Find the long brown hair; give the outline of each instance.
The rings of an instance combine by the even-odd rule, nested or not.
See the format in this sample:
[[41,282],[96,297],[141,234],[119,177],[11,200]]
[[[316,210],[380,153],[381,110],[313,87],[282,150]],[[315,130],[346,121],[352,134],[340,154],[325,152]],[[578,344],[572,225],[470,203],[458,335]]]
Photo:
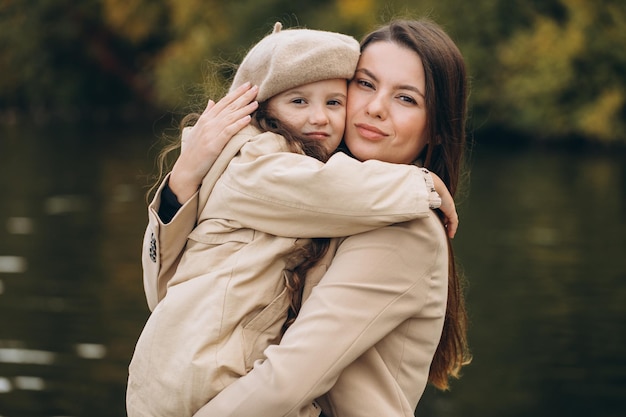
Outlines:
[[[418,54],[422,61],[425,73],[425,97],[427,113],[427,136],[429,140],[419,157],[425,167],[435,173],[443,180],[453,197],[458,189],[466,143],[465,125],[467,116],[467,103],[468,91],[466,70],[464,60],[458,48],[446,33],[436,24],[426,19],[419,20],[397,20],[370,33],[361,41],[361,52],[371,44],[382,41],[391,42],[414,51]],[[444,390],[449,388],[449,377],[458,377],[462,367],[471,361],[467,339],[467,329],[468,319],[464,297],[464,284],[463,277],[457,270],[451,243],[448,238],[449,268],[447,306],[442,335],[430,368],[429,382],[438,388]]]

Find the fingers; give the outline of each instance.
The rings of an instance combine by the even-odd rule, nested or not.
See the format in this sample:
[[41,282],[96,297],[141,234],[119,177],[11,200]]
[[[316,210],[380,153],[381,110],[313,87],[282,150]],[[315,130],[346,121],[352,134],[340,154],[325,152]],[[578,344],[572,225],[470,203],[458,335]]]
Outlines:
[[252,86],[248,83],[246,83],[229,93],[220,100],[217,103],[213,109],[216,114],[219,114],[224,111],[233,111],[241,108],[252,102],[258,92],[258,86]]
[[252,101],[248,103],[248,104],[241,108],[241,113],[246,114],[244,115],[249,115],[255,111],[258,108],[259,104],[257,101]]
[[446,216],[444,220],[445,224],[445,229],[446,227],[448,237],[452,239],[453,239],[458,229],[459,221],[458,214],[457,216],[456,211],[455,211],[452,217]]
[[251,119],[251,115],[258,107],[257,101],[253,101],[240,108],[224,110],[216,114],[211,111],[202,115],[196,124],[196,127],[202,136],[208,138],[224,134],[229,137],[233,136],[249,123]]
[[203,112],[204,113],[208,112],[209,111],[215,106],[215,102],[214,101],[210,99],[207,104],[207,106]]
[[243,94],[239,95],[236,95],[236,99],[233,101],[239,106],[249,103],[255,99],[257,94],[258,94],[258,86],[254,85],[244,90]]
[[222,132],[224,136],[230,138],[237,134],[238,132],[249,124],[251,120],[251,115],[246,115],[233,123],[225,127]]
[[258,104],[254,99],[258,91],[258,87],[246,84],[228,94],[216,103],[209,101],[208,105],[198,120],[196,124],[201,126],[210,125],[223,128],[235,123],[244,117],[252,113],[258,108]]
[[458,221],[454,222],[451,221],[446,225],[447,231],[449,238],[453,239],[457,231],[458,227]]
[[[231,138],[250,123],[252,114],[258,107],[258,103],[254,100],[258,91],[258,87],[245,84],[229,93],[217,102],[209,100],[205,109],[191,130],[182,134],[185,139],[185,153],[191,153],[190,157],[195,160],[208,160],[216,157]],[[204,172],[204,163],[202,167],[198,172]],[[212,165],[208,164],[207,169]]]

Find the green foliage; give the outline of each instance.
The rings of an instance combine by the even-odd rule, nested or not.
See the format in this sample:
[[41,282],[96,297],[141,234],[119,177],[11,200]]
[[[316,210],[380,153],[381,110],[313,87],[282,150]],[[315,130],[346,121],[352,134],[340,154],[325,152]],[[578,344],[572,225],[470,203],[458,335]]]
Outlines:
[[471,105],[473,126],[479,131],[504,130],[520,133],[535,139],[581,137],[590,141],[626,143],[626,48],[626,4],[620,0],[604,0],[592,2],[587,0],[475,0],[471,2],[460,2],[452,0],[419,1],[419,9],[446,28],[456,41],[467,59],[472,79]]
[[345,32],[360,37],[375,26],[397,16],[408,17],[428,16],[442,25],[454,38],[467,59],[472,79],[471,109],[473,125],[478,132],[496,128],[517,132],[540,139],[574,136],[605,142],[626,142],[626,47],[626,4],[621,0],[480,0],[465,2],[455,0],[237,0],[226,2],[214,0],[0,0],[0,116],[15,112],[33,115],[48,115],[67,119],[142,109],[184,113],[201,108],[208,97],[217,98],[223,93],[234,68],[250,46],[268,32],[275,21],[280,20],[286,27],[297,26]]
[[626,63],[622,46],[626,40],[624,33],[625,10],[616,3],[605,2],[605,9],[581,0],[562,0],[566,16],[561,23],[544,15],[536,14],[529,28],[518,30],[508,39],[497,46],[496,61],[501,73],[493,75],[499,94],[493,94],[494,117],[501,123],[526,132],[546,136],[576,135],[603,141],[623,139],[626,126],[624,122]]
[[3,115],[14,112],[24,113],[38,120],[76,120],[84,117],[105,120],[113,113],[120,114],[129,110],[134,103],[152,101],[152,92],[142,73],[138,63],[162,44],[164,39],[159,42],[155,35],[133,42],[112,30],[102,19],[101,4],[96,0],[86,0],[79,2],[71,0],[4,0],[0,7],[0,71],[8,76],[0,77],[0,105]]

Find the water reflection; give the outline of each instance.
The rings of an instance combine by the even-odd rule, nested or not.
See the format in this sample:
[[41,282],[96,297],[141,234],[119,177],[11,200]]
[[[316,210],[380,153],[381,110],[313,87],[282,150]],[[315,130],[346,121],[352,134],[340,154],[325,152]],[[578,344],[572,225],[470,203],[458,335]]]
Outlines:
[[[461,261],[470,279],[469,299],[472,322],[471,341],[475,355],[474,362],[449,394],[428,393],[432,404],[446,403],[451,410],[445,413],[436,408],[433,414],[443,416],[534,416],[538,415],[597,416],[605,417],[622,415],[626,405],[623,393],[626,387],[626,361],[622,354],[626,332],[626,265],[625,261],[626,167],[624,156],[605,157],[600,155],[556,153],[545,150],[521,150],[515,153],[505,150],[479,148],[476,153],[472,175],[471,199],[462,207],[463,229],[456,242]],[[426,416],[434,407],[425,407]]]
[[0,385],[0,416],[123,416],[126,371],[132,348],[147,314],[142,294],[138,258],[141,236],[145,223],[142,175],[151,165],[146,154],[153,138],[148,129],[141,135],[71,131],[39,132],[20,130],[0,133],[0,163],[3,173],[0,183],[0,225],[7,225],[0,232]]
[[[626,388],[626,362],[624,358],[626,299],[625,226],[626,200],[626,163],[624,155],[601,155],[479,147],[475,150],[469,198],[461,203],[461,230],[454,242],[463,268],[470,280],[469,297],[472,325],[470,334],[475,360],[448,394],[429,389],[416,415],[433,417],[572,416],[618,417],[626,407],[623,393]],[[0,132],[0,264],[0,416],[123,416],[126,370],[136,340],[148,314],[141,287],[140,246],[146,220],[143,175],[153,167],[148,152],[153,140],[152,132],[92,132],[70,131],[40,132],[21,130]]]
[[34,228],[34,224],[31,218],[23,217],[9,217],[7,220],[7,232],[11,234],[29,234],[33,233]]
[[54,352],[45,351],[20,348],[21,343],[13,341],[0,341],[0,363],[23,363],[27,364],[50,365],[55,361],[56,356]]
[[51,196],[44,201],[44,213],[51,215],[55,215],[67,213],[86,211],[88,208],[88,201],[86,196],[70,195],[62,195],[58,196]]
[[82,343],[75,346],[77,355],[80,357],[88,359],[103,359],[106,355],[106,346],[101,344],[87,343]]
[[27,267],[27,263],[25,258],[20,256],[0,256],[0,273],[22,273],[26,271]]

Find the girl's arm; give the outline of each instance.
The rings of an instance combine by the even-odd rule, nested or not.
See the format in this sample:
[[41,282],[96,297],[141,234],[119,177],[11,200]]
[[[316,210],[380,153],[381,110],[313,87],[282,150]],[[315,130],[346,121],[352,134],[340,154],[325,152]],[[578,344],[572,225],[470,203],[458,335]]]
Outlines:
[[[409,318],[415,318],[412,331],[420,333],[421,339],[404,349],[411,349],[411,354],[426,359],[433,356],[439,339],[446,308],[448,263],[447,242],[441,224],[434,214],[426,218],[403,224],[390,226],[347,238],[341,245],[329,269],[303,306],[295,322],[286,332],[280,344],[268,347],[265,352],[267,359],[256,364],[251,372],[227,387],[197,413],[196,417],[212,416],[231,417],[239,416],[280,417],[295,415],[302,407],[329,390],[344,369]],[[428,365],[422,377],[427,378]]]
[[171,279],[175,271],[186,243],[188,235],[192,231],[196,224],[198,205],[197,193],[186,201],[177,211],[174,217],[164,222],[159,215],[159,209],[162,203],[163,190],[170,178],[169,174],[157,191],[153,200],[148,207],[148,224],[144,236],[142,250],[143,284],[149,309],[152,311],[165,294],[167,282]]
[[242,129],[249,124],[251,119],[250,114],[258,107],[258,103],[253,101],[259,88],[246,83],[215,103],[211,100],[192,128],[185,129],[181,142],[181,152],[172,169],[169,186],[181,204],[185,202],[197,192],[204,178],[230,139]]
[[[165,224],[157,214],[163,185],[150,207],[150,220],[144,241],[144,286],[150,310],[164,297],[167,283],[175,270],[185,245],[186,238],[196,225],[197,207],[202,206],[208,217],[235,218],[251,228],[282,236],[298,237],[341,236],[359,233],[395,222],[400,222],[427,215],[430,206],[441,194],[445,206],[449,208],[457,221],[448,223],[448,233],[455,231],[458,220],[452,198],[440,179],[433,174],[413,166],[383,163],[379,161],[359,162],[341,153],[334,155],[326,165],[307,156],[286,152],[267,152],[267,142],[259,141],[260,149],[250,142],[253,133],[242,133],[230,142],[217,160],[217,164],[204,179],[202,189],[186,202],[169,223]],[[219,195],[226,197],[227,204],[207,198],[228,162],[233,169],[221,178]],[[233,162],[232,158],[243,146],[248,155]],[[444,188],[440,193],[432,193],[432,178]],[[274,186],[274,193],[268,190]]]
[[433,203],[440,203],[439,196],[433,190],[431,174],[415,166],[387,163],[373,160],[361,162],[340,153],[333,155],[326,164],[302,154],[281,151],[278,137],[271,133],[266,133],[245,144],[241,152],[230,164],[218,183],[220,199],[209,200],[200,218],[221,218],[235,220],[246,227],[279,236],[294,237],[334,237],[355,234],[390,224],[427,216]]

